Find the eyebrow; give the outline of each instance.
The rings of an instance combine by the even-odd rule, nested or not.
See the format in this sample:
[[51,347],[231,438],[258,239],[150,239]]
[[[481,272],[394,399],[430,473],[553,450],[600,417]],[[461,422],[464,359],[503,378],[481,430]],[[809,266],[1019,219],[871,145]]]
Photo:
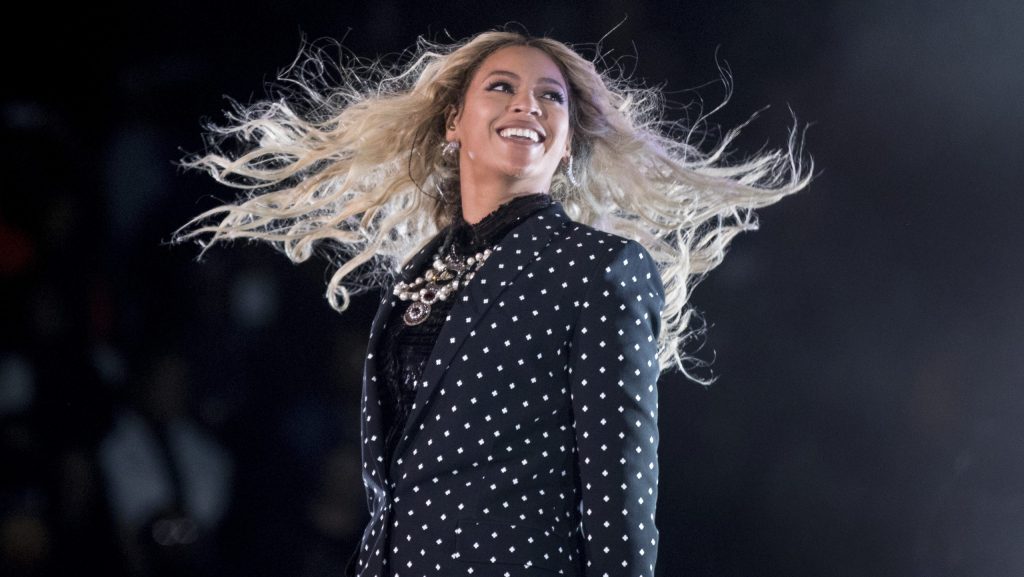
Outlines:
[[[487,76],[487,78],[496,75],[501,75],[510,77],[519,80],[520,76],[513,72],[505,70],[493,70]],[[548,77],[542,77],[538,80],[544,83],[553,84],[565,91],[564,85],[556,79]]]

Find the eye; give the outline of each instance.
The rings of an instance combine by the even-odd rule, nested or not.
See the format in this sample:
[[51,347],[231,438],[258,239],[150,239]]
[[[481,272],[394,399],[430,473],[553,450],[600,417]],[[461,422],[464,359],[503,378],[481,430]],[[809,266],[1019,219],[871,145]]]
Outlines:
[[514,89],[509,82],[501,80],[495,81],[487,85],[486,89],[489,91],[494,91],[503,92],[514,93]]
[[564,94],[559,91],[553,90],[542,94],[542,97],[558,103],[560,104],[564,104],[566,99]]

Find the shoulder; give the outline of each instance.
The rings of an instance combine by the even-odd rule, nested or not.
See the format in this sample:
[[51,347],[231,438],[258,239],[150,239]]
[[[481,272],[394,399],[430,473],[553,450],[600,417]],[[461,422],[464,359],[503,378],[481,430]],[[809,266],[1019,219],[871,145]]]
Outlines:
[[557,274],[560,285],[567,294],[575,295],[571,300],[576,307],[585,306],[588,295],[598,294],[605,298],[614,293],[617,301],[636,301],[638,294],[642,300],[650,299],[659,309],[664,300],[664,285],[657,263],[646,248],[637,241],[581,223],[566,219],[552,237],[552,242],[546,255],[549,272]]
[[[547,209],[540,211],[531,218],[533,225],[543,227],[550,235],[550,244],[545,257],[553,259],[555,267],[574,272],[565,281],[572,285],[572,276],[585,284],[596,276],[611,277],[624,274],[638,274],[661,283],[660,273],[656,262],[646,247],[640,242],[574,220],[568,216],[559,202],[555,202]],[[585,273],[581,279],[579,272]]]
[[596,269],[599,265],[607,266],[626,259],[625,266],[629,266],[631,262],[649,267],[656,270],[656,263],[645,246],[637,241],[578,222],[566,219],[561,228],[553,236],[553,243],[559,251],[573,257],[582,257],[593,264]]

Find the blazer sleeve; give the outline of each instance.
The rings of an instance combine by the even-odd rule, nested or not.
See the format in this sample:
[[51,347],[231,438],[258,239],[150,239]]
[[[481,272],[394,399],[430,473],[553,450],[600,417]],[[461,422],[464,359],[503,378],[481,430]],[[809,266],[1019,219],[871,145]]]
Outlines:
[[664,287],[652,256],[637,242],[629,240],[609,263],[596,269],[588,278],[571,343],[569,377],[580,480],[584,570],[585,577],[653,577],[656,564],[659,532],[654,523],[658,490],[658,399],[657,382],[660,371],[657,355]]

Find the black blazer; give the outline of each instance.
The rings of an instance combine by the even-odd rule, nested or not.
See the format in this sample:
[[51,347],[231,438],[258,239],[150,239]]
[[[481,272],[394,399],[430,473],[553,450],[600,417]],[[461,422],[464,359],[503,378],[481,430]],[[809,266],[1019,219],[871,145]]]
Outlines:
[[[347,572],[360,577],[522,577],[556,575],[596,577],[653,577],[658,548],[655,512],[658,491],[657,346],[665,290],[654,262],[641,244],[571,221],[557,201],[515,225],[456,299],[427,362],[408,421],[390,462],[384,462],[385,429],[381,419],[376,351],[397,298],[386,291],[372,325],[365,368],[361,409],[362,469],[371,519]],[[427,266],[443,236],[443,230],[407,263],[401,279],[410,281]]]

